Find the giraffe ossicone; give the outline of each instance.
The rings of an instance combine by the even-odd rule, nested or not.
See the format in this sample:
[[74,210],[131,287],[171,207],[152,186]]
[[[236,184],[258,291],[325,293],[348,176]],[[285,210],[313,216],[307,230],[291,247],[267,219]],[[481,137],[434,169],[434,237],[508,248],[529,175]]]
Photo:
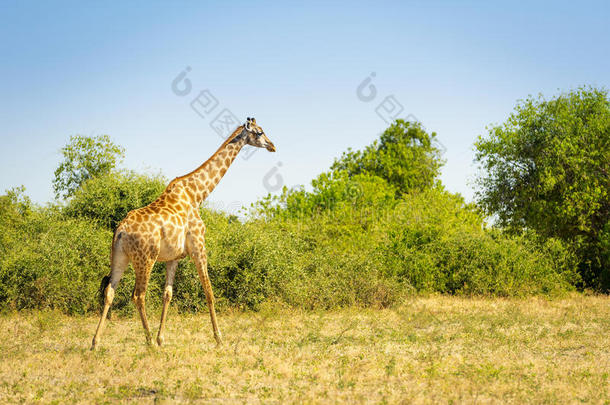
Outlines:
[[196,169],[185,175],[172,180],[161,195],[149,205],[129,212],[116,229],[111,248],[111,270],[109,276],[104,277],[101,288],[104,298],[104,304],[101,317],[92,342],[92,350],[98,346],[108,312],[113,300],[116,288],[124,272],[131,263],[136,275],[135,285],[132,298],[140,315],[147,343],[153,343],[145,309],[145,295],[151,271],[155,262],[166,262],[166,280],[163,298],[163,305],[157,341],[160,346],[164,343],[163,333],[169,306],[173,293],[173,284],[178,261],[188,255],[195,263],[205,294],[215,339],[218,345],[222,341],[214,307],[214,297],[207,269],[207,256],[205,248],[205,226],[199,214],[199,207],[216,186],[243,147],[249,145],[275,152],[275,147],[253,117],[248,117],[246,123],[238,127],[209,159]]

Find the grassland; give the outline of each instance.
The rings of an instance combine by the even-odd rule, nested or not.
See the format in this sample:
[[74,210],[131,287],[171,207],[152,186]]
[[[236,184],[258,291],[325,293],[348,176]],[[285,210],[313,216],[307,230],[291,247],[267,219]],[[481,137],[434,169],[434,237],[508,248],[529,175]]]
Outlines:
[[[610,349],[610,297],[576,295],[565,299],[474,299],[436,296],[414,298],[398,308],[381,310],[353,308],[328,312],[305,312],[269,305],[256,312],[223,311],[219,316],[225,342],[221,348],[215,347],[207,314],[181,315],[170,312],[165,347],[146,347],[138,318],[118,318],[109,322],[98,352],[89,352],[89,345],[97,321],[95,317],[70,317],[51,312],[12,313],[0,316],[0,402],[136,402],[269,403],[301,402],[310,403],[360,402],[413,403],[609,403]],[[157,325],[158,313],[150,316]]]

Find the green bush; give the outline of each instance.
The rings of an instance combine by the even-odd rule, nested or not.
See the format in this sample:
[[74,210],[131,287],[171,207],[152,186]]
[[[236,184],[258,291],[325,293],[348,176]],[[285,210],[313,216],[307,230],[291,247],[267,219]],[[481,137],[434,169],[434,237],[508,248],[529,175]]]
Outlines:
[[[430,190],[406,196],[393,207],[380,211],[362,211],[358,206],[347,204],[338,209],[321,211],[304,219],[285,218],[257,219],[241,222],[230,216],[204,209],[201,214],[207,226],[206,238],[209,261],[209,271],[219,307],[234,306],[253,309],[266,300],[279,301],[291,306],[303,308],[333,308],[351,305],[385,307],[401,302],[406,295],[419,291],[459,294],[508,295],[547,294],[567,290],[575,280],[569,254],[561,242],[554,240],[539,242],[533,237],[506,236],[496,231],[486,231],[478,214],[458,197],[439,189]],[[3,222],[1,251],[6,252],[0,259],[0,304],[8,308],[54,308],[69,313],[85,313],[99,310],[98,289],[101,278],[109,272],[109,257],[112,232],[89,220],[67,217],[57,208],[33,208],[0,200],[2,218],[13,217],[12,221]],[[175,281],[173,305],[181,311],[206,311],[205,299],[194,264],[189,259],[181,261]],[[133,270],[128,269],[119,285],[112,309],[124,313],[134,313],[131,297],[134,281]],[[165,280],[164,264],[156,264],[148,288],[147,302],[151,309],[159,309]]]
[[102,276],[108,272],[109,260],[109,246],[112,236],[111,232],[93,225],[87,221],[63,218],[57,210],[50,209],[31,212],[19,218],[11,227],[13,231],[10,238],[2,240],[3,253],[0,259],[0,305],[5,308],[21,309],[28,308],[49,308],[58,309],[68,313],[85,313],[97,309],[97,290]]
[[161,175],[154,176],[144,175],[128,171],[113,172],[86,180],[81,187],[74,191],[64,210],[65,214],[71,217],[89,219],[106,228],[114,231],[118,225],[125,217],[129,211],[147,205],[156,199],[165,189],[167,182]]
[[[382,140],[362,152],[350,152],[312,182],[311,192],[303,189],[284,190],[280,196],[265,198],[255,205],[250,217],[244,220],[205,208],[200,211],[207,230],[208,269],[219,308],[230,306],[255,309],[266,300],[278,301],[295,308],[324,309],[348,306],[386,307],[398,304],[409,294],[424,292],[471,295],[518,296],[532,294],[557,294],[572,289],[580,280],[574,253],[565,242],[554,238],[544,238],[532,232],[514,235],[487,228],[480,212],[458,195],[447,192],[435,178],[440,162],[432,144],[433,138],[416,126],[399,122],[386,131]],[[85,313],[99,310],[99,281],[108,273],[112,232],[129,211],[148,204],[164,190],[166,182],[161,176],[147,176],[129,172],[110,172],[90,178],[78,187],[64,206],[35,206],[25,196],[22,189],[11,190],[0,198],[0,307],[12,309],[33,308],[53,308],[69,313]],[[207,311],[205,298],[194,263],[186,258],[179,265],[175,280],[173,305],[181,311]],[[131,268],[125,272],[116,293],[112,309],[123,313],[134,313],[131,297],[135,276]],[[147,302],[150,309],[159,310],[165,281],[165,264],[159,263],[154,266],[148,288]],[[610,229],[607,224],[595,248],[608,253]],[[415,173],[422,164],[429,169],[418,184]]]
[[421,193],[405,196],[396,213],[388,222],[388,239],[379,249],[382,256],[386,275],[407,283],[418,291],[425,291],[458,294],[476,294],[505,296],[555,293],[569,289],[579,278],[574,271],[576,265],[573,255],[561,241],[550,239],[543,242],[533,234],[518,236],[506,235],[497,230],[485,229],[483,220],[472,206],[465,205],[460,197],[436,188]]
[[509,296],[521,296],[535,294],[555,294],[572,289],[572,283],[579,279],[573,270],[575,263],[565,246],[555,239],[540,243],[521,237],[501,235],[498,231],[488,232],[442,235],[425,243],[410,244],[407,239],[395,238],[385,248],[386,257],[385,268],[400,280],[408,283],[418,291],[426,291],[455,294]]

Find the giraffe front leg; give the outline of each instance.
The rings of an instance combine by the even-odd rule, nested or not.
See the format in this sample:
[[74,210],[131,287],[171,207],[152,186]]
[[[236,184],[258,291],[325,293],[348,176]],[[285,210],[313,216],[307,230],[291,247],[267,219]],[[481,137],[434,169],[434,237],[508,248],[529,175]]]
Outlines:
[[197,266],[200,281],[203,287],[211,319],[213,329],[214,337],[218,345],[222,345],[222,338],[221,333],[219,329],[216,317],[214,302],[215,301],[212,288],[207,269],[207,259],[205,256],[205,250],[202,256],[204,256],[203,260],[200,260]]
[[176,271],[178,265],[178,261],[173,261],[167,262],[166,267],[166,280],[164,293],[163,300],[163,305],[160,324],[157,339],[158,346],[162,346],[164,342],[163,331],[165,324],[170,302],[172,298],[173,292],[173,284]]
[[214,297],[207,269],[207,256],[203,236],[192,242],[191,250],[190,254],[196,265],[198,272],[200,281],[203,287],[211,319],[214,336],[218,346],[222,344],[221,333],[218,326],[214,305]]

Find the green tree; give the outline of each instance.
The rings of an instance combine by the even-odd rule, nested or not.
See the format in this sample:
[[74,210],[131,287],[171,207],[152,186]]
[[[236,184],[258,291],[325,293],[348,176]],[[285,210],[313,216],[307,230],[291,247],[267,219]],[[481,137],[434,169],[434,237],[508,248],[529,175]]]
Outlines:
[[327,210],[334,211],[336,215],[343,211],[353,214],[352,210],[343,210],[349,206],[358,208],[360,218],[370,212],[391,209],[403,194],[425,190],[440,183],[436,180],[443,162],[440,156],[441,152],[435,145],[436,133],[428,134],[419,123],[397,120],[376,140],[362,150],[355,151],[350,148],[335,160],[329,171],[321,174],[311,182],[312,192],[299,188],[289,190],[285,188],[280,196],[270,195],[253,205],[253,212],[264,217],[306,217]]
[[570,243],[579,255],[581,273],[587,285],[609,289],[608,253],[610,224],[610,102],[606,89],[581,88],[549,99],[530,97],[518,104],[505,124],[489,127],[487,136],[480,136],[475,144],[477,161],[482,169],[477,180],[478,190],[477,195],[478,203],[489,214],[497,217],[497,224],[514,231],[533,229],[543,236],[559,238]]
[[109,173],[118,163],[122,162],[124,155],[124,148],[113,143],[110,139],[108,135],[102,135],[91,137],[79,135],[71,136],[69,143],[61,149],[63,160],[55,171],[54,175],[53,188],[57,198],[68,198],[87,180],[93,177]]
[[427,133],[420,124],[399,119],[384,131],[379,140],[374,142],[361,151],[353,151],[349,148],[331,167],[332,171],[346,171],[350,177],[364,173],[374,175],[382,178],[397,189],[398,195],[414,190],[423,190],[433,185],[443,163],[440,155],[440,151],[435,145],[436,133]]
[[73,194],[65,209],[65,213],[70,217],[91,219],[109,230],[114,230],[125,217],[129,211],[147,205],[156,199],[165,189],[167,182],[161,175],[150,176],[128,171],[113,171],[108,173],[91,178],[84,182]]

